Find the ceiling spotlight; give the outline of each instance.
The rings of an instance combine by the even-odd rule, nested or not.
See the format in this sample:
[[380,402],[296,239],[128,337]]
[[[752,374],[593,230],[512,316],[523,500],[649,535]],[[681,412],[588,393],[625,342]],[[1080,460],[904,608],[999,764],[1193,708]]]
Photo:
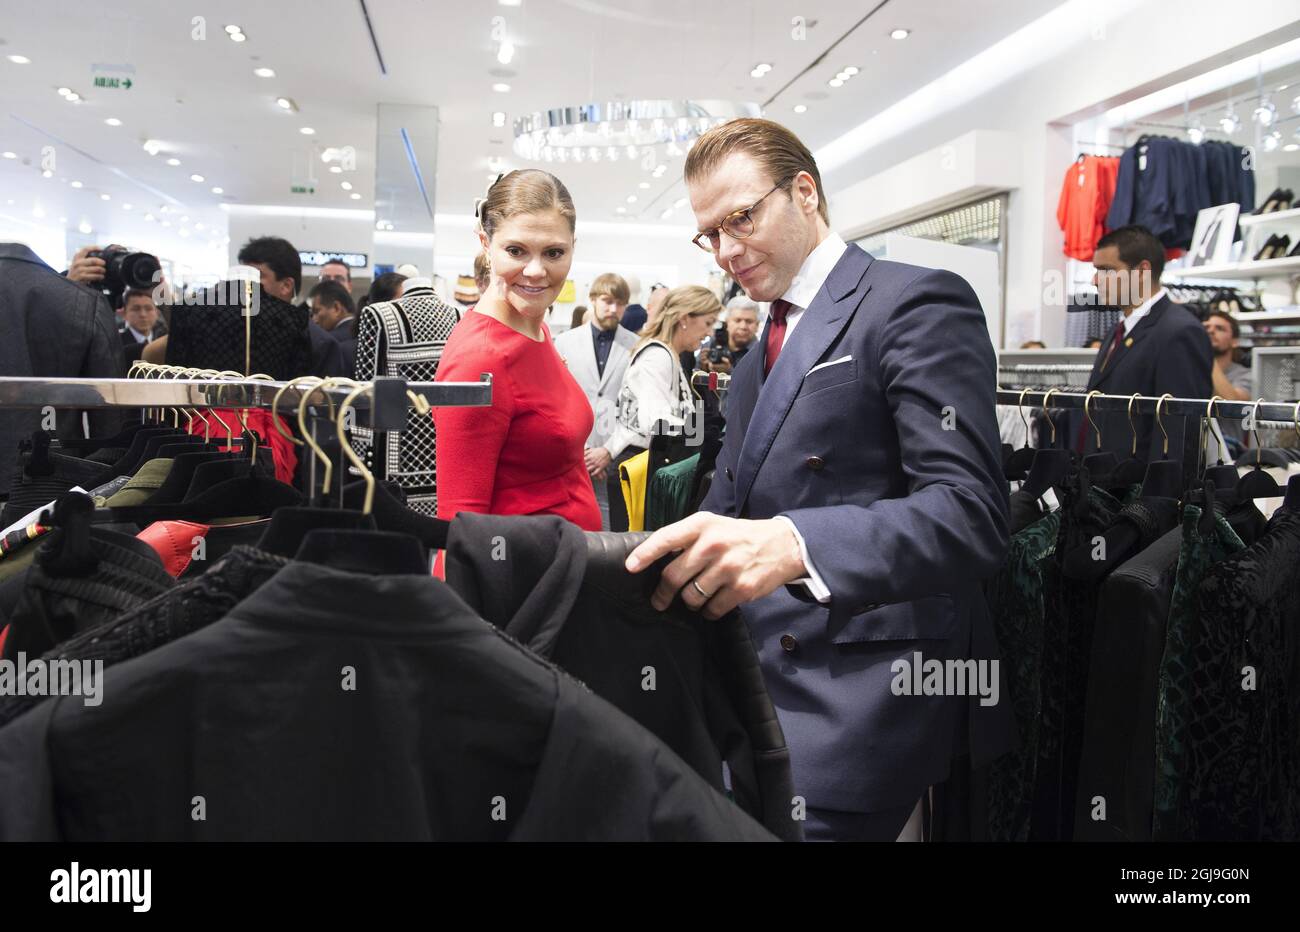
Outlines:
[[282,109],[292,112],[297,112],[298,108],[297,103],[290,98],[284,97],[278,97],[276,100],[276,104]]
[[1229,104],[1228,108],[1218,122],[1223,132],[1230,135],[1236,132],[1240,127],[1240,120],[1231,104]]
[[502,64],[510,64],[514,54],[515,48],[512,42],[507,39],[501,42],[497,54],[497,60]]
[[497,111],[492,113],[492,125],[497,128],[504,127],[506,122],[506,113],[501,111]]
[[1292,100],[1291,107],[1296,114],[1300,114],[1300,95],[1298,95]]
[[146,213],[143,219],[147,222],[153,222],[155,218],[152,213]]
[[17,54],[12,54],[7,56],[8,60],[13,63],[22,65],[30,63],[30,59],[25,56]]
[[636,195],[627,195],[626,202],[630,204],[636,203],[638,199]]
[[499,93],[506,93],[510,91],[510,85],[505,83],[494,83],[492,86],[492,90]]
[[1278,148],[1282,138],[1280,131],[1275,131],[1263,137],[1262,144],[1264,149],[1271,152]]
[[648,189],[651,187],[650,183],[642,181],[638,186],[641,189]]
[[254,74],[259,77],[266,78],[274,77],[276,73],[272,68],[266,67],[260,67],[255,69],[254,70]]
[[143,149],[151,155],[155,155],[161,150],[161,143],[156,140],[148,139],[143,144]]
[[833,78],[828,81],[828,85],[833,88],[841,87],[844,83],[843,79],[838,78]]
[[73,102],[77,102],[81,100],[81,96],[77,92],[73,91],[64,96],[66,101]]
[[356,192],[350,193],[350,199],[357,200],[361,199],[361,195]]
[[93,232],[91,225],[86,221],[82,221],[79,225],[78,229],[81,234],[87,235]]
[[231,24],[233,25],[225,25],[225,31],[228,35],[232,35],[237,34],[243,32],[240,26]]
[[316,131],[311,127],[305,126],[300,128],[299,132],[304,135],[314,135]]
[[343,181],[341,184],[341,188],[346,191],[352,190],[353,186],[351,182],[347,181]]
[[71,187],[80,189],[79,188],[83,187],[83,183],[78,180],[71,181]]
[[332,173],[342,173],[343,170],[341,166],[335,165],[331,165],[328,170]]
[[1265,128],[1272,125],[1276,118],[1276,108],[1270,99],[1266,98],[1262,98],[1253,113],[1253,119]]
[[837,73],[836,78],[842,82],[848,80],[851,76],[847,72],[843,71]]
[[857,75],[860,71],[859,67],[853,66],[848,66],[843,69],[843,73],[851,77]]
[[170,166],[175,167],[180,165],[180,161],[173,157],[166,160],[166,164]]
[[122,121],[116,117],[105,118],[105,124],[112,127],[116,127],[122,125]]
[[0,154],[3,158],[8,159],[14,159],[17,157],[15,152],[10,151],[6,151]]
[[901,40],[906,38],[910,35],[910,30],[902,28],[896,28],[890,32],[890,38],[897,40]]
[[106,193],[101,193],[100,198],[103,201],[107,201],[111,200],[111,196]]
[[243,32],[237,32],[229,35],[231,40],[238,43],[245,41],[247,37]]
[[1292,152],[1300,150],[1300,144],[1296,143],[1289,143],[1283,147],[1283,151]]
[[750,75],[754,78],[760,78],[764,76],[765,72],[757,68],[750,71]]
[[49,178],[53,176],[53,172],[49,170],[44,170],[41,175],[45,178]]
[[1186,131],[1190,142],[1194,144],[1199,144],[1204,140],[1205,128],[1198,119],[1188,126]]
[[807,106],[803,104],[798,104],[793,107],[793,111],[796,113],[803,113],[807,111]]
[[211,193],[219,195],[224,193],[224,189],[219,186],[215,186],[211,188]]
[[67,87],[59,87],[56,92],[61,96],[65,97],[73,91]]

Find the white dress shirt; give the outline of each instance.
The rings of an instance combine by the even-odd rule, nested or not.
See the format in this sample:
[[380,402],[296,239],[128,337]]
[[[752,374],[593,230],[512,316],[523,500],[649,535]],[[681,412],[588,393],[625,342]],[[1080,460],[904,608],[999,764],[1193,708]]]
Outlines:
[[1149,313],[1155,303],[1166,295],[1166,289],[1161,288],[1150,298],[1131,312],[1128,316],[1123,319],[1125,337],[1130,334],[1139,321]]
[[[808,255],[782,298],[790,305],[786,318],[786,328],[782,344],[789,340],[800,319],[822,288],[826,280],[847,249],[847,245],[838,234],[831,232]],[[791,529],[797,541],[801,556],[809,576],[795,581],[804,585],[812,596],[820,603],[829,603],[831,593],[811,562],[806,543],[792,520],[778,514],[777,519],[784,521]],[[762,343],[754,348],[761,353],[765,350]]]

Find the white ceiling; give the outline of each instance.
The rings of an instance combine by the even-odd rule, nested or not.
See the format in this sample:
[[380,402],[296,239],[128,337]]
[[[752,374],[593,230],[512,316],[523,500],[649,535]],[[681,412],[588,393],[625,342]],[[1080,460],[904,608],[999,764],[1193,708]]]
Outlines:
[[[225,225],[220,203],[299,205],[320,208],[370,208],[374,191],[375,107],[380,102],[437,106],[441,122],[436,190],[437,213],[468,214],[486,185],[491,155],[516,168],[509,128],[493,129],[489,114],[502,109],[512,118],[529,110],[623,98],[721,98],[762,103],[814,150],[1059,4],[1060,0],[890,0],[860,4],[831,0],[715,0],[524,0],[518,7],[485,0],[367,0],[370,21],[388,73],[381,72],[359,0],[228,0],[202,6],[161,0],[44,0],[36,5],[0,0],[11,15],[0,17],[0,148],[19,157],[0,160],[0,211],[27,216],[39,205],[47,224],[135,230],[142,236],[171,237],[183,227],[196,242]],[[680,158],[660,180],[629,161],[554,167],[574,194],[580,220],[655,222],[680,195]],[[358,152],[356,172],[330,175],[318,157],[321,148],[349,146]],[[95,88],[95,64],[133,65],[131,90]],[[510,65],[498,64],[492,30],[497,15],[517,50]],[[833,90],[825,82],[847,64],[862,70],[844,86]],[[54,177],[40,177],[43,146],[54,146]],[[289,193],[311,170],[316,179],[314,195]],[[802,42],[792,37],[792,17],[804,16],[809,27]],[[248,40],[236,44],[223,31],[227,23],[239,24]],[[79,92],[84,100],[69,104],[55,92],[62,85]],[[300,112],[288,113],[274,105],[277,95],[294,99]],[[893,41],[887,33],[899,25],[913,30],[907,40]],[[749,77],[758,61],[773,65],[764,79]],[[163,143],[156,157],[141,148],[147,137]],[[194,39],[198,15],[206,16],[206,39]],[[123,224],[149,210],[156,222]],[[363,196],[354,200],[339,185],[345,179]],[[260,65],[275,69],[274,79],[254,76]],[[511,84],[510,93],[493,92],[496,80]],[[10,54],[26,55],[31,64],[12,64]],[[821,63],[795,79],[837,42]],[[668,223],[690,223],[681,210]]]

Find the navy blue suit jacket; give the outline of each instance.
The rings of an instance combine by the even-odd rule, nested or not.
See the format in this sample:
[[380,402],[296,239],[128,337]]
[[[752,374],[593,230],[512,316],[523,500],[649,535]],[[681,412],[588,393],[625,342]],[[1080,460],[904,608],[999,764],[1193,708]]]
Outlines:
[[953,757],[970,751],[978,761],[1006,749],[1012,739],[1009,699],[999,684],[999,704],[981,707],[977,697],[894,694],[895,660],[991,660],[998,654],[980,583],[999,568],[1008,544],[1007,485],[1001,474],[999,434],[995,416],[996,361],[978,299],[965,281],[954,274],[878,260],[851,244],[788,338],[768,379],[763,377],[764,351],[748,353],[731,379],[725,441],[703,510],[743,518],[789,517],[804,537],[811,561],[832,593],[829,605],[813,602],[802,586],[788,586],[742,607],[790,748],[796,788],[810,806],[863,813],[915,803],[928,786],[945,779]]

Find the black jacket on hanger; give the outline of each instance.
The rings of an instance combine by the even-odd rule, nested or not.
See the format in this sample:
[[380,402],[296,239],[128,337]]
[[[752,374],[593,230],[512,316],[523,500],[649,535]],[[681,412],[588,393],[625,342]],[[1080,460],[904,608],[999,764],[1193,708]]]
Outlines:
[[[119,378],[125,375],[124,357],[112,310],[103,294],[60,276],[23,244],[0,242],[0,374],[9,377],[78,377]],[[0,409],[0,495],[8,491],[15,466],[19,441],[42,427],[42,412],[38,409]],[[120,413],[113,411],[90,412],[91,435],[115,434],[121,421]],[[83,437],[80,411],[59,410],[56,429],[62,438]]]
[[139,840],[773,840],[771,835],[705,782],[646,730],[479,618],[441,582],[423,575],[365,575],[294,561],[217,623],[105,672],[102,705],[88,707],[77,697],[59,697],[42,704],[0,731],[0,839]]
[[649,605],[657,573],[628,574],[623,561],[647,534],[587,533],[556,516],[493,516],[462,512],[451,524],[445,565],[448,582],[476,611],[541,656],[552,661],[653,732],[717,789],[723,789],[723,761],[728,767],[735,801],[785,841],[801,838],[799,824],[791,818],[792,781],[784,738],[763,681],[747,628],[736,612],[712,622],[678,605],[661,614]]

